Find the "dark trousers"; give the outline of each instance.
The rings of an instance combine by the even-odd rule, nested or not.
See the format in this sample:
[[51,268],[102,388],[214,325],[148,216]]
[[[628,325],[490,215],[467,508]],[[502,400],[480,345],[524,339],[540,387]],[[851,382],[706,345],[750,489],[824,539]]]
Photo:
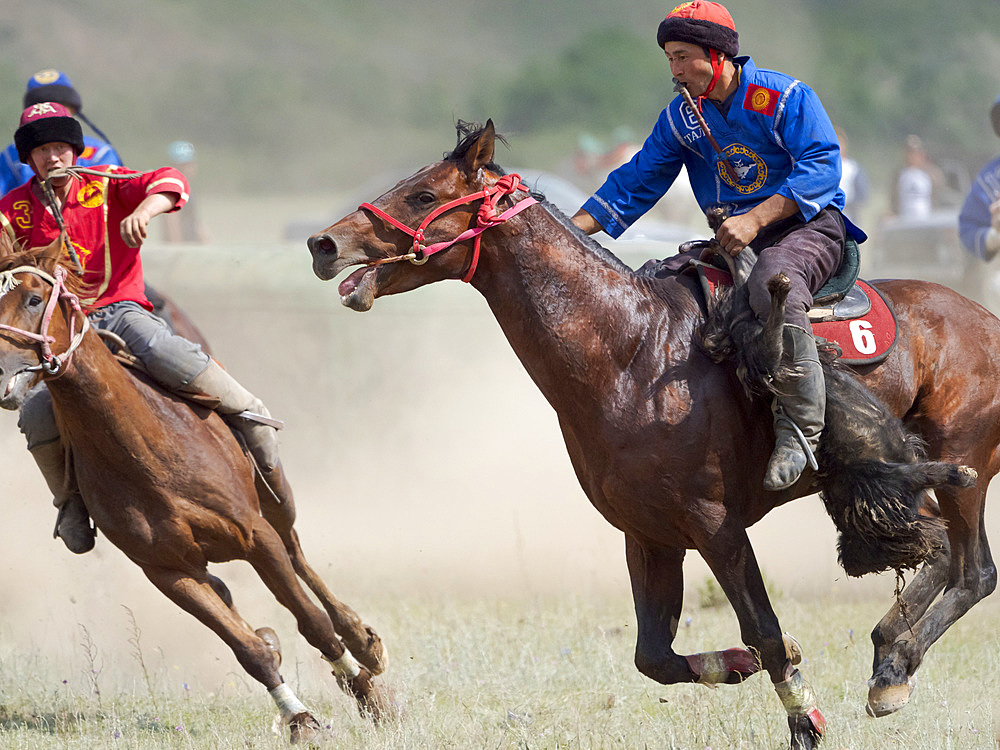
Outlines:
[[785,310],[785,323],[792,324],[809,331],[810,326],[806,312],[811,305],[813,296],[837,270],[842,258],[846,232],[842,216],[836,209],[825,208],[809,221],[804,223],[800,217],[792,217],[765,228],[750,245],[759,256],[748,279],[750,304],[759,320],[766,320],[770,311],[771,297],[766,285],[769,279],[781,271],[790,278],[791,284]]

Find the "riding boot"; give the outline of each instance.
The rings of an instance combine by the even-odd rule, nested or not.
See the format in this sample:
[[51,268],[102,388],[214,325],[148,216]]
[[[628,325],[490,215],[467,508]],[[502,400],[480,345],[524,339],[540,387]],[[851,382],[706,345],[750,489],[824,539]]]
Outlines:
[[31,448],[30,452],[54,496],[53,503],[58,510],[53,538],[61,538],[70,551],[77,554],[83,554],[94,548],[96,533],[91,524],[89,514],[72,477],[67,482],[67,469],[63,444],[60,439]]
[[244,411],[270,418],[270,414],[261,400],[247,390],[213,360],[210,364],[187,385],[182,388],[182,392],[207,396],[217,401],[216,409],[243,437],[249,450],[261,471],[265,474],[274,470],[279,461],[277,435],[274,427],[239,415]]
[[815,455],[824,425],[826,398],[825,381],[813,335],[798,326],[785,323],[782,334],[785,359],[790,362],[795,375],[779,382],[773,409],[776,444],[768,465],[763,487],[768,490],[782,490],[791,486],[798,480],[807,464],[816,461],[808,452]]
[[294,500],[291,488],[285,476],[281,462],[279,461],[271,471],[261,470],[261,477],[268,486],[280,504],[294,512]]

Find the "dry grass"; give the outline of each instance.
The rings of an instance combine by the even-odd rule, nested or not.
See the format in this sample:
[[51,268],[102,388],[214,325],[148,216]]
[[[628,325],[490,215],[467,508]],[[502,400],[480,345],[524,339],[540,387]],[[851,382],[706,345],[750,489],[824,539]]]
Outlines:
[[[633,667],[634,619],[628,600],[562,597],[492,600],[411,597],[375,603],[392,660],[386,677],[406,709],[402,720],[375,728],[361,718],[308,651],[285,662],[285,677],[329,729],[328,746],[348,749],[395,748],[779,748],[788,746],[783,712],[765,677],[757,675],[741,687],[660,686],[639,675]],[[160,665],[136,628],[130,640],[132,664],[104,664],[101,643],[81,627],[79,672],[69,675],[30,644],[3,643],[0,676],[0,746],[7,748],[283,748],[287,739],[272,734],[273,707],[261,688],[235,670],[216,686],[192,687],[165,663]],[[784,625],[797,634],[807,655],[802,669],[816,690],[829,724],[826,748],[905,748],[909,750],[997,747],[996,696],[1000,695],[1000,657],[997,604],[988,601],[958,624],[935,646],[919,673],[920,687],[904,712],[875,721],[862,710],[871,663],[867,632],[888,603],[871,601],[846,605],[824,600],[807,606],[783,598],[777,604]],[[730,646],[737,643],[733,614],[725,607],[688,611],[676,644],[684,653]]]

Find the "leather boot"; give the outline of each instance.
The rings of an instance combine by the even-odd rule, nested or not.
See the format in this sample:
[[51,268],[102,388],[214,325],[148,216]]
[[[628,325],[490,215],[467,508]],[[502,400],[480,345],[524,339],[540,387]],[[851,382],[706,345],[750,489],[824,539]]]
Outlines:
[[817,449],[825,421],[826,394],[824,377],[813,335],[798,326],[785,324],[783,330],[784,358],[791,362],[797,376],[780,382],[773,409],[776,444],[765,475],[764,486],[766,490],[782,490],[791,486],[798,480],[807,464],[814,462],[803,446],[803,439],[813,455]]
[[83,554],[94,548],[96,533],[93,527],[86,507],[72,477],[67,477],[67,470],[64,447],[60,439],[31,448],[30,452],[54,496],[53,503],[58,509],[56,524],[53,537],[62,539],[69,550],[77,554]]
[[279,503],[294,514],[294,499],[291,488],[284,474],[283,467],[280,460],[271,471],[261,470],[261,477],[271,490]]
[[211,397],[219,402],[215,409],[225,417],[226,421],[242,435],[250,451],[262,472],[271,472],[278,464],[279,458],[276,428],[239,416],[241,412],[247,411],[266,417],[270,417],[268,410],[260,400],[247,390],[213,360],[205,370],[200,373],[186,386],[181,389],[182,393],[188,393]]

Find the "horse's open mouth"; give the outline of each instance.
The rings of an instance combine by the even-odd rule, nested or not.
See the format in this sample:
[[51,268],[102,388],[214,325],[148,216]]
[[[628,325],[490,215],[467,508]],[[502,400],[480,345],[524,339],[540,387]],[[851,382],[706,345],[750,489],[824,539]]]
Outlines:
[[377,268],[366,266],[353,271],[339,286],[338,291],[343,305],[358,311],[367,311],[372,307],[376,294],[376,284]]
[[19,409],[29,389],[28,386],[35,373],[22,370],[10,378],[0,393],[0,408],[11,410]]

